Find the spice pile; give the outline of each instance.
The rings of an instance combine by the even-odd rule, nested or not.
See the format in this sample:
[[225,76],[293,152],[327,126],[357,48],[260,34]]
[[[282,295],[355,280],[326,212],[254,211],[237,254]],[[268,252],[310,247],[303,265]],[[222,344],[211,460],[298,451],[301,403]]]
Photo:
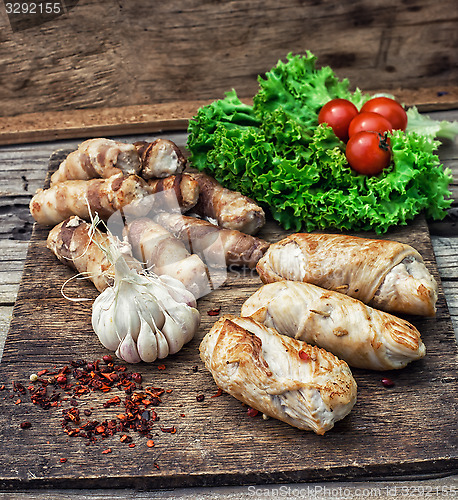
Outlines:
[[[27,387],[19,381],[13,381],[13,391],[21,396],[29,395],[32,403],[46,410],[54,408],[61,410],[62,417],[61,424],[63,431],[70,437],[79,437],[87,440],[87,446],[118,434],[121,442],[131,447],[135,447],[131,433],[138,433],[146,438],[148,447],[154,447],[153,432],[159,431],[174,434],[178,431],[175,426],[164,427],[156,424],[161,418],[153,408],[159,406],[162,402],[161,398],[164,394],[171,393],[173,389],[166,389],[150,386],[144,387],[141,373],[129,371],[126,365],[114,363],[109,355],[91,362],[84,360],[73,360],[67,365],[60,368],[44,369],[30,376],[30,383]],[[116,395],[107,399],[102,404],[103,408],[124,407],[115,417],[102,420],[91,420],[94,407],[79,408],[81,403],[87,402],[87,398],[81,398],[92,393],[108,393],[113,390],[122,391],[121,395]],[[33,425],[26,421],[20,424],[21,429],[29,429]],[[111,447],[101,452],[105,454],[111,452]],[[71,406],[62,408],[67,400]],[[165,365],[158,365],[159,370],[165,369]],[[22,402],[20,398],[15,403]]]

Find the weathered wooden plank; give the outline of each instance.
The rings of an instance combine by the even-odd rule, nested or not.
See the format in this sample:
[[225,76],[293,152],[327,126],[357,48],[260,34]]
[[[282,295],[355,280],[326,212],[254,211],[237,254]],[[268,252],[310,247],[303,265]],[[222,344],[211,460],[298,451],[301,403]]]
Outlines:
[[[201,299],[202,326],[194,340],[174,357],[165,360],[166,370],[157,370],[157,363],[135,367],[144,375],[145,381],[174,390],[159,408],[162,425],[176,425],[177,435],[157,434],[155,447],[149,451],[141,439],[135,439],[136,447],[130,450],[113,438],[88,447],[78,439],[70,439],[60,431],[61,410],[44,414],[25,399],[15,405],[16,398],[0,401],[0,437],[9,435],[9,461],[1,457],[2,485],[40,487],[55,485],[64,480],[69,487],[117,486],[167,487],[309,480],[374,478],[378,476],[445,473],[454,469],[456,447],[451,429],[454,424],[454,377],[458,353],[442,293],[440,298],[437,318],[414,319],[427,344],[428,357],[404,370],[389,375],[397,382],[393,392],[380,385],[380,374],[358,370],[354,371],[359,387],[359,400],[354,412],[323,439],[309,433],[302,433],[272,420],[250,419],[239,403],[226,395],[213,399],[216,387],[198,358],[197,349],[201,338],[215,320],[205,313],[216,306],[221,306],[221,314],[238,312],[243,301],[259,284],[259,279],[251,273],[247,275],[232,273],[224,287]],[[90,303],[68,303],[60,294],[60,285],[73,273],[59,264],[44,246],[45,228],[35,228],[25,268],[25,273],[0,369],[10,395],[11,380],[26,380],[31,373],[41,368],[65,364],[73,358],[99,359],[105,351],[95,339],[90,324]],[[414,244],[425,257],[428,266],[438,276],[425,224],[419,219],[410,228],[397,228],[387,236]],[[80,406],[97,408],[97,418],[111,418],[118,413],[117,409],[102,409],[104,397],[95,395]],[[96,293],[89,284],[71,285],[68,290],[86,296]],[[285,233],[270,223],[266,229],[273,241]],[[17,428],[26,415],[32,426],[28,433]],[[86,472],[88,462],[92,470],[105,471],[96,477]],[[19,452],[25,446],[30,452],[30,461]],[[206,395],[202,405],[195,399],[198,394]],[[100,452],[109,446],[113,454],[106,456]],[[429,421],[441,421],[441,426],[430,426]],[[387,426],[396,427],[396,432],[386,432]],[[59,463],[63,453],[68,460],[65,464]],[[296,446],[299,438],[303,446]]]
[[457,83],[456,25],[450,13],[455,11],[455,1],[430,2],[423,0],[401,3],[394,0],[366,1],[355,6],[353,2],[300,2],[295,0],[279,3],[274,0],[260,1],[207,2],[196,0],[176,3],[164,2],[153,7],[141,1],[119,2],[87,0],[78,2],[71,11],[40,26],[14,32],[5,25],[0,42],[0,57],[3,62],[0,104],[4,116],[31,112],[96,107],[113,107],[215,98],[234,87],[242,97],[252,96],[257,88],[256,77],[269,69],[289,51],[297,53],[310,49],[318,56],[321,64],[333,66],[340,77],[348,77],[353,85],[368,89],[391,88],[448,87]]
[[4,346],[6,339],[7,334],[12,316],[13,306],[0,306],[0,359],[1,361]]
[[[446,497],[453,497],[453,492],[458,489],[458,476],[417,481],[392,481],[394,480],[363,482],[345,481],[329,483],[288,483],[281,485],[265,485],[236,487],[190,488],[184,489],[180,488],[170,491],[135,491],[135,499],[142,500],[182,500],[188,498],[196,500],[248,500],[254,498],[264,499],[281,497],[288,498],[314,498],[318,499],[333,498],[343,498],[350,500],[360,500],[363,495],[380,500],[391,500],[395,498],[420,498],[425,495],[421,492],[429,492]],[[83,500],[90,498],[92,500],[124,500],[132,497],[132,490],[116,490],[112,489],[104,490],[54,490],[52,492],[53,500],[65,500],[69,498]],[[49,500],[50,491],[36,491],[32,492],[21,490],[21,500]],[[11,500],[11,493],[0,493],[0,500]]]
[[432,236],[432,242],[437,263],[440,275],[443,280],[458,278],[458,272],[457,268],[458,260],[458,238],[454,238],[439,236]]
[[[52,112],[33,113],[10,117],[0,117],[0,145],[18,144],[42,141],[52,141],[73,138],[84,138],[130,134],[153,133],[168,131],[185,130],[190,119],[195,116],[199,108],[211,102],[211,100],[204,101],[188,101],[150,105],[127,106],[115,108],[98,108]],[[438,89],[410,90],[403,90],[399,89],[391,92],[398,100],[406,105],[415,105],[421,110],[435,110],[443,108],[449,109],[458,106],[458,87],[447,90],[447,100],[438,100]],[[251,99],[242,99],[246,102],[251,102]]]
[[450,314],[455,333],[456,339],[458,343],[458,281],[443,281],[442,286],[445,294],[447,298],[446,300]]

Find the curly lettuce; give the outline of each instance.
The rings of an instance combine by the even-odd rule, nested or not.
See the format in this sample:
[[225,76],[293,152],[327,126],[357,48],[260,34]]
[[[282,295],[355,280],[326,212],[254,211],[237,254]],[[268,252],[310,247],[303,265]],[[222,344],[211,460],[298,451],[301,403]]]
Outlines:
[[223,185],[251,197],[271,211],[272,215],[285,229],[298,231],[333,228],[352,231],[373,230],[380,234],[385,232],[392,226],[406,224],[423,210],[429,218],[442,219],[452,201],[448,187],[452,179],[450,170],[442,167],[435,153],[438,143],[431,134],[394,132],[391,137],[393,163],[378,176],[370,177],[358,174],[349,167],[345,155],[345,144],[339,140],[328,126],[318,124],[318,113],[322,106],[331,99],[339,97],[349,99],[359,108],[369,97],[358,90],[351,93],[347,79],[340,81],[329,67],[316,68],[316,58],[309,52],[304,56],[289,56],[286,63],[280,61],[264,78],[259,78],[260,90],[254,97],[252,106],[242,103],[233,89],[225,97],[201,108],[189,124],[188,146],[192,165],[211,174]]

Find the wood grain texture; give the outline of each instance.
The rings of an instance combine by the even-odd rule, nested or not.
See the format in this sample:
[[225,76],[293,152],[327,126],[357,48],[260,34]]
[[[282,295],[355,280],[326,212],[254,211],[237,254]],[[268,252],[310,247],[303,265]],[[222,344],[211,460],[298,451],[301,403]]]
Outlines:
[[[0,145],[20,144],[33,142],[52,141],[67,139],[111,136],[116,135],[153,133],[183,130],[187,129],[189,121],[196,115],[200,107],[209,104],[212,100],[200,101],[181,101],[170,103],[150,104],[112,108],[93,108],[81,110],[53,111],[24,114],[11,117],[0,117]],[[389,91],[401,102],[407,106],[415,105],[420,111],[435,111],[443,109],[447,110],[458,107],[458,87],[450,87],[444,95],[436,88],[416,90],[394,89]],[[243,98],[241,102],[251,103],[253,99]],[[386,89],[380,89],[373,92],[386,92]]]
[[[203,321],[195,339],[173,357],[164,360],[166,370],[158,370],[158,363],[136,365],[135,370],[143,374],[146,383],[172,390],[157,409],[161,419],[160,425],[176,425],[177,434],[156,433],[154,448],[147,448],[145,440],[135,435],[136,448],[127,448],[115,436],[86,447],[82,439],[70,438],[61,431],[62,408],[43,410],[36,407],[24,396],[17,405],[18,394],[11,392],[12,380],[27,382],[29,375],[40,369],[64,365],[74,358],[96,359],[108,352],[97,341],[90,325],[90,303],[70,303],[61,296],[61,285],[74,273],[58,262],[46,248],[47,229],[35,225],[0,369],[0,384],[7,386],[0,394],[0,440],[8,451],[0,456],[0,488],[56,487],[64,482],[69,488],[112,487],[163,488],[233,484],[416,477],[424,479],[456,472],[458,466],[456,424],[456,373],[458,354],[448,310],[441,288],[436,318],[409,318],[421,332],[428,351],[427,357],[401,371],[388,373],[396,385],[389,390],[380,383],[381,373],[353,369],[359,388],[359,400],[351,414],[323,437],[300,431],[278,421],[248,418],[244,406],[226,394],[213,398],[217,390],[212,378],[198,358],[198,344],[215,320],[207,311],[221,306],[221,314],[238,314],[243,301],[261,285],[254,272],[231,272],[224,286],[198,301]],[[390,231],[385,237],[412,244],[420,251],[432,273],[439,278],[427,226],[421,216],[407,227]],[[119,412],[117,408],[103,409],[103,402],[114,393],[103,396],[94,395],[79,402],[80,409],[94,407],[94,419],[112,418]],[[95,298],[97,291],[88,283],[72,283],[66,290],[69,295]],[[260,236],[275,242],[287,233],[270,220]],[[18,426],[25,419],[33,426],[25,431]],[[113,450],[107,456],[101,451],[109,447]],[[202,393],[206,398],[200,402],[195,398]],[[62,456],[68,461],[59,463]]]
[[456,86],[458,62],[457,56],[456,4],[454,0],[444,0],[440,2],[383,0],[354,2],[329,0],[315,1],[289,0],[280,3],[274,0],[227,1],[181,0],[177,2],[160,2],[154,5],[142,1],[81,0],[69,12],[44,24],[19,31],[12,31],[2,11],[0,43],[1,76],[0,107],[3,116],[46,111],[57,111],[101,107],[114,107],[218,98],[234,87],[243,98],[253,96],[257,88],[257,75],[264,73],[290,52],[303,53],[308,49],[318,56],[320,64],[332,66],[340,77],[348,77],[354,86],[366,89],[418,89]]

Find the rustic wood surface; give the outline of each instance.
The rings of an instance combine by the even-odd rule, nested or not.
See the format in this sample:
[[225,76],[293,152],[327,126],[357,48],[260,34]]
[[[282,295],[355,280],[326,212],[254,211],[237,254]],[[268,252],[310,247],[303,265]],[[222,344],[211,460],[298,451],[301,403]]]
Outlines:
[[[76,357],[99,357],[106,351],[96,343],[88,320],[90,308],[87,303],[70,304],[60,295],[60,285],[71,273],[51,256],[44,246],[45,228],[35,228],[0,373],[7,387],[0,395],[2,408],[0,440],[8,451],[0,460],[2,487],[29,488],[52,486],[72,488],[91,487],[165,487],[194,486],[186,494],[207,493],[195,486],[259,482],[318,481],[332,479],[331,485],[340,485],[339,481],[359,480],[350,487],[372,484],[359,481],[366,479],[392,480],[388,484],[418,486],[428,477],[450,476],[432,483],[446,489],[457,484],[451,474],[456,473],[456,346],[445,298],[441,292],[438,315],[435,319],[414,320],[424,335],[429,357],[400,372],[390,374],[396,381],[395,388],[388,390],[380,385],[380,374],[354,370],[360,389],[359,401],[352,414],[323,438],[298,431],[278,422],[249,418],[239,403],[226,395],[213,399],[216,387],[196,356],[199,339],[215,319],[205,314],[211,307],[222,306],[221,313],[238,312],[243,299],[260,284],[255,276],[231,276],[226,286],[200,301],[203,323],[197,338],[173,359],[165,360],[166,370],[157,370],[157,364],[139,367],[147,381],[173,390],[158,409],[163,425],[176,425],[178,432],[174,435],[158,433],[155,447],[147,449],[144,439],[135,436],[136,448],[128,449],[115,438],[87,447],[81,440],[68,438],[60,428],[61,413],[41,410],[25,400],[17,405],[10,399],[12,379],[27,381],[28,374],[54,364],[61,365]],[[10,177],[2,184],[0,202],[2,260],[0,290],[3,324],[7,324],[23,269],[26,249],[32,226],[27,204],[35,189],[42,186],[48,157],[54,149],[73,149],[79,141],[19,146],[0,149],[0,157]],[[432,238],[443,288],[454,320],[458,314],[456,298],[457,254],[456,225],[453,208],[447,221],[430,225],[437,235]],[[439,277],[427,228],[420,218],[412,226],[394,231],[387,236],[409,242],[419,248],[433,272]],[[441,160],[456,171],[457,146],[455,142],[444,144],[440,150]],[[95,296],[90,284],[68,289],[86,296]],[[100,396],[87,403],[97,408],[98,416],[106,415]],[[225,490],[221,493],[240,498],[247,488]],[[183,148],[186,138],[185,134],[167,134]],[[278,239],[281,234],[274,224],[268,232],[269,239]],[[22,420],[32,421],[32,428],[25,431],[18,428]],[[443,112],[435,116],[457,119],[457,112]],[[90,498],[98,494],[80,490],[70,490]],[[418,479],[407,483],[393,480],[406,477]],[[110,455],[100,454],[108,445],[114,450]],[[187,495],[179,492],[156,493],[160,495]],[[200,393],[207,397],[200,403],[195,399]],[[59,460],[64,452],[68,461],[62,465]],[[28,492],[31,497],[39,498],[39,491]],[[189,368],[198,365],[196,373]],[[161,469],[152,466],[155,460]]]
[[[120,134],[130,134],[153,133],[186,129],[189,119],[196,115],[199,108],[213,100],[199,101],[178,101],[171,103],[136,105],[102,109],[96,108],[75,110],[39,112],[17,115],[13,117],[8,116],[0,117],[0,145],[4,145],[43,141],[53,141],[71,138],[80,138],[112,136]],[[408,89],[394,89],[389,92],[400,102],[407,106],[415,105],[420,111],[436,110],[441,108],[450,109],[458,106],[458,87],[450,87],[445,90],[443,86],[434,88]],[[242,102],[251,103],[252,98],[242,98]]]
[[331,65],[341,77],[348,77],[353,85],[370,90],[381,88],[396,89],[401,84],[406,89],[456,87],[458,62],[455,0],[436,2],[413,0],[402,2],[396,0],[338,1],[261,0],[220,2],[196,0],[157,3],[117,0],[67,0],[62,3],[71,9],[41,25],[38,18],[26,20],[7,17],[5,8],[0,9],[0,57],[2,64],[0,106],[2,116],[48,111],[56,111],[100,107],[114,107],[216,98],[232,87],[239,91],[242,97],[252,97],[257,87],[256,78],[289,52],[303,53],[307,48],[317,55],[321,65]]

